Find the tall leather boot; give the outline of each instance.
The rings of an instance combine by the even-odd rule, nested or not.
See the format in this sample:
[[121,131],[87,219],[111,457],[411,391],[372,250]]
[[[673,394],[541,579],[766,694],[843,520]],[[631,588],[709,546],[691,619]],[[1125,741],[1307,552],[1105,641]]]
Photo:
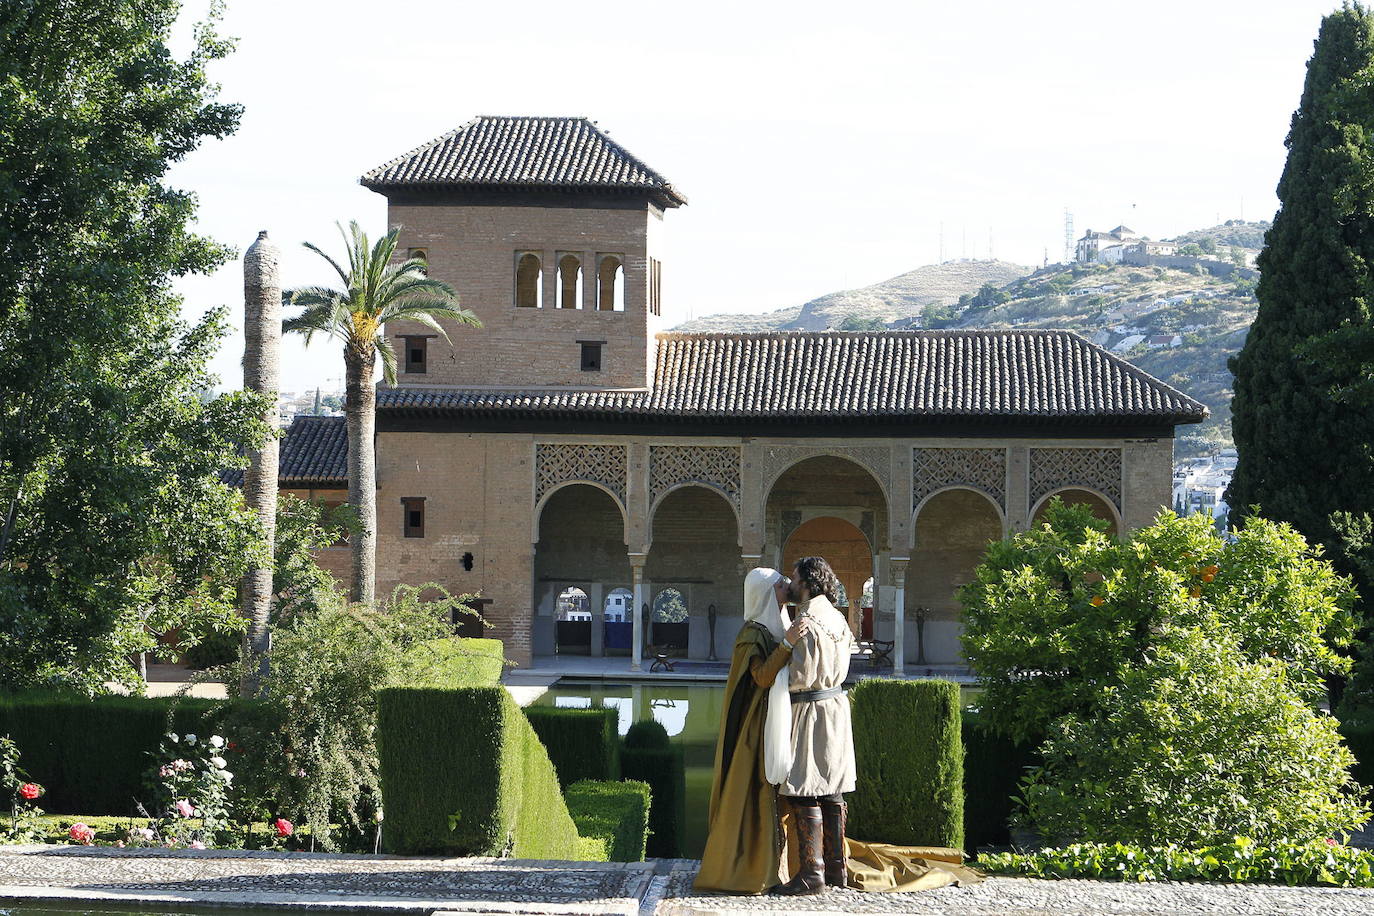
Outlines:
[[822,857],[823,830],[821,809],[815,798],[793,797],[788,799],[798,839],[799,871],[792,879],[775,889],[774,893],[782,895],[813,895],[823,892],[826,886],[823,873],[824,863]]
[[822,798],[820,802],[823,826],[823,843],[824,877],[826,885],[843,888],[847,886],[847,857],[845,841],[845,832],[847,821],[847,804],[843,799],[836,801]]

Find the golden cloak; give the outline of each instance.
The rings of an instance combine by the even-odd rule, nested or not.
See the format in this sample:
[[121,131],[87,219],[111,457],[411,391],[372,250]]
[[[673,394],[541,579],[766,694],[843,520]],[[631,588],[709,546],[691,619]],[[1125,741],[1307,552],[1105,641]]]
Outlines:
[[768,689],[756,687],[750,670],[753,660],[765,661],[778,644],[762,623],[750,622],[743,626],[735,645],[727,682],[716,752],[708,817],[708,836],[694,890],[740,894],[761,894],[782,881],[779,873],[781,845],[774,787],[767,782],[764,768],[763,727]]

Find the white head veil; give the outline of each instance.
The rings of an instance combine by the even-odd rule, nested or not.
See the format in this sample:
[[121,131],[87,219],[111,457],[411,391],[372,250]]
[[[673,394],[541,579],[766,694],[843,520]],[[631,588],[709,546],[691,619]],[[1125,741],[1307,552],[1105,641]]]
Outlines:
[[[783,667],[768,692],[765,711],[764,739],[765,775],[770,783],[776,785],[783,783],[790,772],[792,761],[791,734],[791,706],[788,682],[788,667]],[[766,627],[780,644],[788,625],[775,596],[774,585],[781,576],[777,571],[769,568],[755,568],[747,574],[744,585],[744,618],[746,622],[757,622]]]

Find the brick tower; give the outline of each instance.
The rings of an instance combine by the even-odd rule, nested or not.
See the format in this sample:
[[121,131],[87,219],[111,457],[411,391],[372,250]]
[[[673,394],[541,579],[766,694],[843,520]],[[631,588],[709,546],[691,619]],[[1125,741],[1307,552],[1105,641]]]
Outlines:
[[662,329],[662,223],[664,211],[687,202],[665,178],[632,155],[586,118],[481,117],[361,177],[362,185],[387,196],[389,226],[400,229],[399,250],[426,258],[433,276],[451,283],[484,324],[483,329],[451,328],[452,348],[423,326],[408,323],[387,327],[398,356],[398,384],[405,387],[643,389],[652,384],[655,334]]

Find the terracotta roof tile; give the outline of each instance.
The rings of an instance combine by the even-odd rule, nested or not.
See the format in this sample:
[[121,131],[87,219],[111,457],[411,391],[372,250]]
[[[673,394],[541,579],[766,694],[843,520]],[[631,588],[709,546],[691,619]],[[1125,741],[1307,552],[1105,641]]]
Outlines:
[[408,187],[543,188],[646,192],[663,206],[676,208],[687,201],[666,178],[624,149],[590,120],[580,117],[517,117],[483,116],[363,175],[359,182],[376,191]]
[[836,419],[845,418],[1037,418],[1093,421],[1131,419],[1163,423],[1196,423],[1209,415],[1206,406],[1069,331],[1008,331],[779,332],[748,334],[663,334],[658,337],[654,388],[648,391],[600,390],[379,389],[379,410],[464,415],[522,415],[547,417]]

